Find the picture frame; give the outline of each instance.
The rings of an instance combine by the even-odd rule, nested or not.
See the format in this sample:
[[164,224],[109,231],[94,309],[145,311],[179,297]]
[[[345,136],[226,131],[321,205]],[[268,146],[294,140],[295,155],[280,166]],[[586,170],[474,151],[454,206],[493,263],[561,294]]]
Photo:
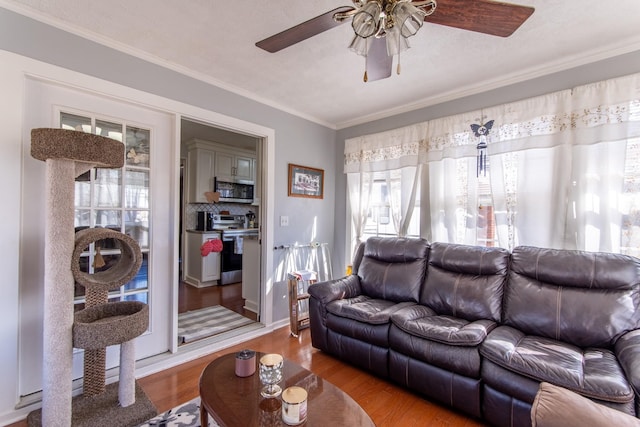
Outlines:
[[324,194],[324,170],[316,168],[292,164],[288,164],[288,196],[293,197],[298,197],[322,199]]

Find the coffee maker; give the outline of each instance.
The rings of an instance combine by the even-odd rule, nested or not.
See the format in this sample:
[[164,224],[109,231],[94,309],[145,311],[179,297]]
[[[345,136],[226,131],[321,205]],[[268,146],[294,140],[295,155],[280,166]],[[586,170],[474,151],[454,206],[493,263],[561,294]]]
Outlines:
[[213,230],[213,213],[211,212],[197,211],[197,221],[196,230],[203,231],[209,231]]

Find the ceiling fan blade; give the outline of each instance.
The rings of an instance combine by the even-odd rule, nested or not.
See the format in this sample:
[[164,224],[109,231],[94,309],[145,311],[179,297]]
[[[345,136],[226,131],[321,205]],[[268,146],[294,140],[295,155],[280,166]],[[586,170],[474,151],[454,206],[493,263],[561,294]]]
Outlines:
[[256,46],[269,52],[274,53],[285,48],[340,25],[345,21],[338,22],[333,19],[334,14],[348,12],[355,9],[349,6],[343,6],[330,11],[281,32],[256,43]]
[[366,59],[367,63],[367,82],[384,79],[390,77],[392,73],[393,57],[387,54],[386,39],[382,38],[370,37],[371,45]]
[[426,17],[424,21],[443,25],[503,37],[508,37],[523,24],[534,11],[533,7],[488,0],[437,0],[437,7],[433,14]]

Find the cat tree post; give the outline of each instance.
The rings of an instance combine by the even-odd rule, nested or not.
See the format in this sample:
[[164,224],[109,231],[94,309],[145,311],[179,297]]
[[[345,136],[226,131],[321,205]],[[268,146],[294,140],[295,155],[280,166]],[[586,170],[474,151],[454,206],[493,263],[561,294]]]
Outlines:
[[[74,247],[74,192],[60,191],[59,182],[73,182],[75,178],[75,161],[63,159],[47,159],[46,164],[46,199],[47,210],[55,221],[47,221],[44,243],[46,249],[44,266],[45,273],[44,292],[43,345],[43,354],[48,362],[43,365],[43,425],[71,425],[72,379],[72,337],[71,332],[73,324],[73,277],[71,271],[60,259],[69,259]],[[44,402],[48,402],[45,409]]]
[[[119,168],[124,164],[124,145],[120,142],[97,135],[61,129],[32,129],[31,156],[46,163],[46,194],[47,216],[45,227],[45,260],[43,334],[43,376],[42,409],[31,412],[28,417],[29,426],[90,426],[101,425],[124,426],[134,425],[158,413],[141,389],[135,384],[134,373],[135,354],[131,340],[145,331],[148,325],[148,305],[135,301],[107,302],[108,291],[124,284],[137,274],[141,261],[140,249],[136,242],[127,235],[107,229],[88,229],[74,234],[74,206],[75,178],[93,167]],[[119,240],[121,252],[120,260],[113,269],[93,274],[81,272],[78,265],[79,255],[86,247],[86,243],[108,238]],[[93,365],[89,371],[92,378],[86,378],[89,396],[72,399],[72,360],[74,343],[78,348],[88,349],[88,358]],[[104,352],[106,345],[122,344],[121,361],[123,365],[121,379],[124,384],[114,384],[119,391],[118,396],[104,386]],[[88,294],[86,308],[74,314],[74,278],[92,289]]]

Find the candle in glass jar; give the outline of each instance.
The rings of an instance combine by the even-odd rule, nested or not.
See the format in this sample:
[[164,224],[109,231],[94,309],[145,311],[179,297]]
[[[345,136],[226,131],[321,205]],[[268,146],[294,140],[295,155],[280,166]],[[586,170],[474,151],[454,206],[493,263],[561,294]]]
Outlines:
[[307,392],[304,388],[297,386],[293,386],[286,389],[282,392],[282,418],[283,422],[289,425],[297,425],[302,423],[306,420],[307,414]]

